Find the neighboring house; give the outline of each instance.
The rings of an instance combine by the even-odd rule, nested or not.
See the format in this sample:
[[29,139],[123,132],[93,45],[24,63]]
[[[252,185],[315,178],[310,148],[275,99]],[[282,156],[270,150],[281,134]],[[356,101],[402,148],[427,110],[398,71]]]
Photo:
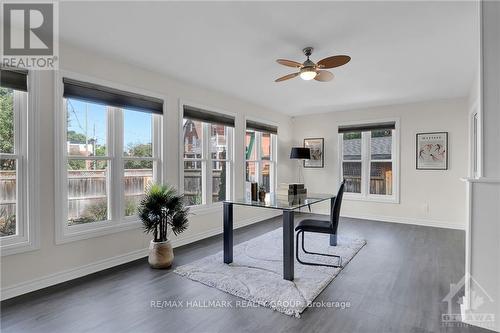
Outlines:
[[72,143],[68,141],[67,143],[67,147],[68,147],[67,151],[69,155],[78,156],[93,156],[94,152],[94,145],[90,143],[86,144],[74,143]]
[[[361,192],[361,162],[356,163],[356,160],[361,160],[361,139],[350,139],[343,141],[343,149],[344,161],[352,160],[354,162],[344,163],[343,168],[343,173],[347,180],[347,192]],[[370,175],[371,181],[370,183],[371,193],[379,193],[388,194],[392,193],[392,164],[376,163],[370,164]],[[370,143],[370,149],[371,159],[378,160],[391,159],[392,151],[392,136],[383,136],[381,137],[372,137]]]

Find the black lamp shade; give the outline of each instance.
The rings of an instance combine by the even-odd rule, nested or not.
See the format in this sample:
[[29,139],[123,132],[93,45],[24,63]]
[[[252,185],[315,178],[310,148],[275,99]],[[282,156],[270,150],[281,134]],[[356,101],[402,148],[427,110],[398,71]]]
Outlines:
[[290,155],[290,159],[301,159],[308,160],[311,158],[310,149],[311,148],[297,147],[292,147]]

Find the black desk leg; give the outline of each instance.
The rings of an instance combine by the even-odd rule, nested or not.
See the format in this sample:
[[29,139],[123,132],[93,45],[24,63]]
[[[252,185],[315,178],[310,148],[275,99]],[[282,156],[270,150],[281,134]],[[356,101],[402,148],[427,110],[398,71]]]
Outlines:
[[[330,246],[336,246],[337,244],[337,235],[336,233],[337,231],[335,227],[335,234],[331,234],[330,237]],[[330,221],[332,221],[333,216],[333,210],[335,201],[335,197],[334,197],[330,199]],[[338,225],[338,222],[337,223]]]
[[293,281],[294,277],[294,211],[284,210],[283,213],[283,270],[283,276],[285,280]]
[[223,204],[223,243],[224,263],[228,264],[233,262],[233,204],[225,202]]

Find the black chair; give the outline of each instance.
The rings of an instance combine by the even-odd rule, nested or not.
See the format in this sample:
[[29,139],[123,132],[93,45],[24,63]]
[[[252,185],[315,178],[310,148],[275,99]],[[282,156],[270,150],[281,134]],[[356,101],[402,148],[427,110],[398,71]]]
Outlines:
[[[307,232],[330,234],[336,241],[339,216],[345,183],[345,179],[340,186],[332,208],[331,207],[330,221],[321,220],[307,219],[300,221],[294,231],[297,231],[296,238],[296,258],[298,262],[305,265],[324,266],[337,268],[342,267],[341,256],[312,252],[307,251],[304,246],[304,233]],[[338,258],[338,265],[332,265],[309,262],[302,261],[299,257],[299,235],[302,235],[301,246],[304,253]],[[332,245],[336,245],[336,243]]]

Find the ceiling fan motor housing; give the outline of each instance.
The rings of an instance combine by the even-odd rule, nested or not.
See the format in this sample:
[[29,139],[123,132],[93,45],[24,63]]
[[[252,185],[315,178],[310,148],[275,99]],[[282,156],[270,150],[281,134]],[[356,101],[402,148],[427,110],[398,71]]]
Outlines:
[[301,72],[304,71],[312,71],[316,69],[316,64],[312,61],[309,58],[312,53],[313,49],[312,47],[307,47],[303,49],[304,54],[308,57],[307,58],[302,65]]
[[303,68],[311,67],[315,67],[317,65],[314,62],[308,59],[303,63]]

